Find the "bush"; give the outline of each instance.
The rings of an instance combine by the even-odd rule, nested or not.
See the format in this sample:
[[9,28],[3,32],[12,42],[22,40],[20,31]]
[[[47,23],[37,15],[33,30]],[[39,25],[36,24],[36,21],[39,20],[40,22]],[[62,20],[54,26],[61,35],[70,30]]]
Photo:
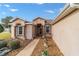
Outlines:
[[7,46],[7,42],[3,40],[0,40],[0,48],[6,47]]
[[4,29],[0,23],[0,33],[4,31]]
[[46,50],[44,50],[42,55],[44,56],[48,56],[48,51]]
[[14,49],[12,50],[16,49],[20,47],[20,42],[17,40],[12,40],[8,42],[7,46],[12,49]]

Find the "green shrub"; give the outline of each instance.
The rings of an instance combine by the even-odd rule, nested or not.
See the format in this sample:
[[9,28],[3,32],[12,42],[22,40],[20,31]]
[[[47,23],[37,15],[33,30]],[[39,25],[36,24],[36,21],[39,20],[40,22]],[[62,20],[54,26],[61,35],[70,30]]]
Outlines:
[[6,47],[7,46],[7,42],[3,40],[0,40],[0,48]]
[[0,23],[0,33],[4,31],[4,29]]
[[44,56],[48,56],[48,51],[46,50],[44,50],[43,53]]
[[20,42],[17,40],[12,40],[8,42],[7,46],[12,49],[14,49],[12,50],[16,49],[20,47]]

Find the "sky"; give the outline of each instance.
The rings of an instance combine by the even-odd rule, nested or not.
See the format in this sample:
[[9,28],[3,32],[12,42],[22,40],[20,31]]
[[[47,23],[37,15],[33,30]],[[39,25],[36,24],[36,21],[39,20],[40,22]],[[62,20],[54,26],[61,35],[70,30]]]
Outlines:
[[18,17],[28,21],[34,21],[32,20],[38,17],[41,17],[45,19],[50,19],[48,20],[52,19],[53,20],[60,12],[63,8],[65,4],[63,3],[11,3],[3,4],[5,3],[0,3],[0,21],[3,17],[4,18],[7,16]]

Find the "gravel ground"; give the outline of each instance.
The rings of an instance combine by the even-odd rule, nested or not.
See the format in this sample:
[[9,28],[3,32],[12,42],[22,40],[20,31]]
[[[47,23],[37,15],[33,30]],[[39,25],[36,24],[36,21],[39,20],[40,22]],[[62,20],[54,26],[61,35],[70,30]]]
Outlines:
[[[63,54],[59,49],[53,39],[49,38],[47,38],[47,42],[48,48],[47,49],[49,57],[50,56],[63,56]],[[44,45],[44,39],[40,39],[32,54],[32,56],[41,56],[43,50],[44,51],[45,50]]]

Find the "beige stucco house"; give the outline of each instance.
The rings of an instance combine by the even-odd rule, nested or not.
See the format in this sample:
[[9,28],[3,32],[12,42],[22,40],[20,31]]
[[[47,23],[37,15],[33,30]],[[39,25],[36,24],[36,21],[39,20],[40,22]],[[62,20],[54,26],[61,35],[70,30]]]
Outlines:
[[19,18],[14,18],[11,22],[10,20],[11,30],[11,37],[14,39],[18,39],[16,38],[21,39],[32,39],[38,37],[43,37],[47,35],[47,36],[51,36],[51,27],[52,21],[51,20],[47,20],[40,17],[35,18],[32,22],[25,21]]
[[64,55],[71,56],[75,56],[73,55],[79,56],[79,4],[77,3],[73,3],[75,4],[67,4],[57,17],[55,19],[53,22],[52,27],[52,37],[58,46],[60,50],[61,50]]
[[77,3],[73,3],[75,4],[67,4],[55,19],[54,21],[44,19],[39,17],[35,18],[32,22],[25,21],[19,18],[17,18],[13,19],[10,23],[11,27],[11,35],[12,33],[11,37],[14,39],[18,38],[19,39],[32,39],[38,37],[43,37],[47,36],[52,37],[52,38],[56,43],[63,54],[68,56],[79,55],[79,51],[78,53],[79,49],[79,4]]

